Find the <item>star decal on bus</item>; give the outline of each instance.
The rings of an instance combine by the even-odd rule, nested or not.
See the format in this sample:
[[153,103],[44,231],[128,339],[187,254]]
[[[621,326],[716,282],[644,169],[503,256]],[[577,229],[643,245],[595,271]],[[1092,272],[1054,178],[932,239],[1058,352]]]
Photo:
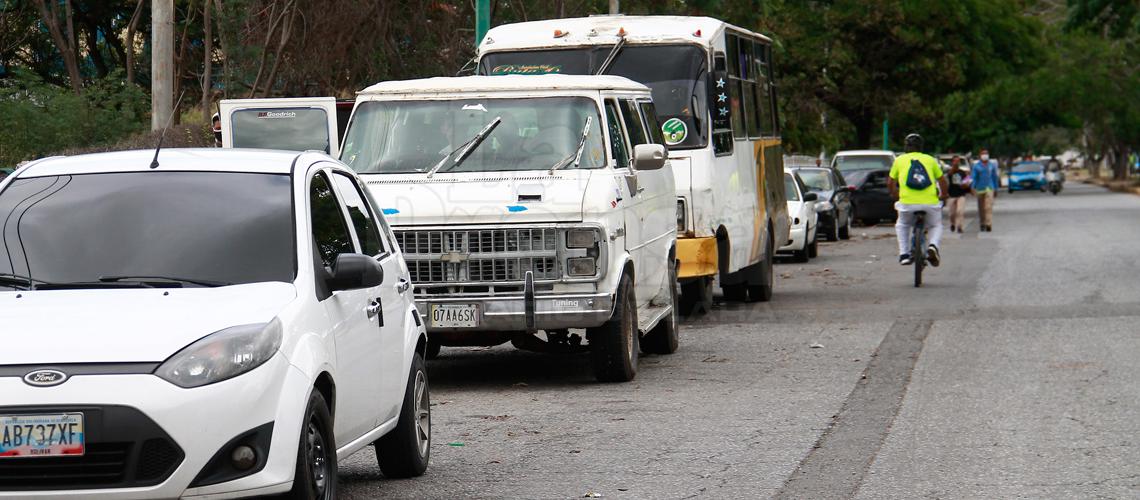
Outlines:
[[720,108],[718,109],[720,116],[726,116],[728,113],[729,112],[727,108]]
[[723,78],[721,78],[716,81],[716,87],[719,88],[724,88],[725,84],[725,82]]
[[718,102],[726,102],[727,98],[726,94],[722,93],[720,94],[718,94],[717,98]]

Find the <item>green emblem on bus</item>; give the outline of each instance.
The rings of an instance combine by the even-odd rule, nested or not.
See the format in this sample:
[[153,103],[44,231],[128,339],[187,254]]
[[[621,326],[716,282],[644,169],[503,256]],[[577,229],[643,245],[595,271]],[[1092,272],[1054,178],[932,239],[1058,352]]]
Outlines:
[[681,120],[677,118],[671,118],[662,124],[662,129],[667,145],[674,145],[679,144],[684,141],[687,136],[687,125]]

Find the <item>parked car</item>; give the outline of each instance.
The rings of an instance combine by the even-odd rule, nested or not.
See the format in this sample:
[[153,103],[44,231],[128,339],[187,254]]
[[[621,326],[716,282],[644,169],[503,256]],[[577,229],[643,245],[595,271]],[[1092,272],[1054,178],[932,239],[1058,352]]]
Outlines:
[[819,214],[818,230],[831,241],[837,241],[841,239],[849,239],[851,222],[853,218],[852,205],[850,199],[850,193],[851,189],[841,174],[835,169],[824,167],[818,168],[814,167],[806,168],[801,167],[794,170],[809,190],[817,194],[819,201],[815,204],[815,208]]
[[865,224],[874,224],[882,220],[894,220],[897,216],[894,206],[894,202],[890,195],[887,185],[890,169],[886,168],[855,171],[844,174],[845,179],[852,188],[851,195],[852,211],[856,220],[860,220]]
[[334,498],[338,461],[374,443],[380,468],[387,477],[412,477],[424,473],[430,457],[431,421],[427,375],[424,366],[427,336],[412,299],[406,264],[390,230],[354,172],[325,154],[272,151],[198,149],[161,151],[153,168],[154,151],[133,151],[48,159],[20,169],[0,190],[0,215],[9,220],[0,247],[11,259],[0,260],[0,340],[0,436],[0,497],[75,497],[125,499],[198,497],[221,498],[287,493],[290,498]]
[[836,169],[845,176],[850,172],[865,170],[871,170],[883,168],[890,169],[896,157],[894,152],[886,150],[849,150],[838,152],[832,160],[831,167]]
[[[416,299],[434,345],[498,345],[509,341],[518,348],[542,351],[590,351],[595,377],[601,381],[629,381],[636,375],[638,351],[668,355],[678,348],[677,265],[677,202],[674,178],[649,88],[617,76],[514,75],[447,78],[383,82],[360,91],[341,155],[363,177],[395,227],[396,237],[405,251],[418,292]],[[568,329],[586,329],[586,339]]]
[[818,251],[817,235],[818,231],[818,216],[816,208],[817,194],[808,188],[798,174],[791,170],[784,170],[785,191],[787,198],[788,216],[791,220],[791,226],[789,240],[777,250],[777,254],[790,253],[797,262],[806,262],[811,258],[817,257]]
[[1010,194],[1016,191],[1035,190],[1045,192],[1047,187],[1047,183],[1044,164],[1034,161],[1023,161],[1015,164],[1011,167],[1008,176],[1007,189]]

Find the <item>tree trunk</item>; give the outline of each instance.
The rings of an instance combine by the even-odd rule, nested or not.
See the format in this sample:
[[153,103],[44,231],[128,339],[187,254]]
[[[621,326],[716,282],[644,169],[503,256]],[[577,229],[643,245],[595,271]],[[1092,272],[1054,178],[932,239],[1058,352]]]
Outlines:
[[212,61],[212,54],[213,50],[211,8],[212,4],[212,0],[205,0],[203,3],[204,49],[201,106],[204,119],[209,122],[211,117]]
[[126,54],[125,63],[126,67],[127,81],[133,85],[135,82],[135,37],[137,26],[141,16],[144,0],[138,0],[127,29],[125,48]]
[[83,81],[79,70],[73,23],[71,19],[71,5],[70,0],[64,0],[66,23],[66,34],[60,23],[59,16],[54,9],[58,9],[58,2],[51,2],[52,8],[46,0],[35,0],[38,8],[51,37],[60,52],[69,76],[70,86],[76,95],[81,95]]

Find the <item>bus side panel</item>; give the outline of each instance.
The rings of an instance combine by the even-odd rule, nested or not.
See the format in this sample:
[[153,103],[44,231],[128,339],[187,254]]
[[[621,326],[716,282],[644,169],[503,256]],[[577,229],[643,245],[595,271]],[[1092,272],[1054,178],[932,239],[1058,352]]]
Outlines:
[[[758,168],[750,142],[735,141],[733,155],[715,157],[713,163],[714,167],[711,178],[717,227],[723,226],[728,234],[730,247],[729,262],[721,264],[721,270],[730,273],[734,273],[760,260],[756,251],[763,233],[763,223],[761,201],[756,192]],[[721,276],[730,280],[734,277]]]
[[758,186],[758,191],[765,199],[767,210],[765,218],[773,227],[774,248],[778,248],[788,241],[790,232],[790,224],[787,211],[786,195],[784,191],[783,174],[784,169],[782,144],[780,138],[767,138],[758,141],[757,158],[764,158],[762,166],[764,185]]

